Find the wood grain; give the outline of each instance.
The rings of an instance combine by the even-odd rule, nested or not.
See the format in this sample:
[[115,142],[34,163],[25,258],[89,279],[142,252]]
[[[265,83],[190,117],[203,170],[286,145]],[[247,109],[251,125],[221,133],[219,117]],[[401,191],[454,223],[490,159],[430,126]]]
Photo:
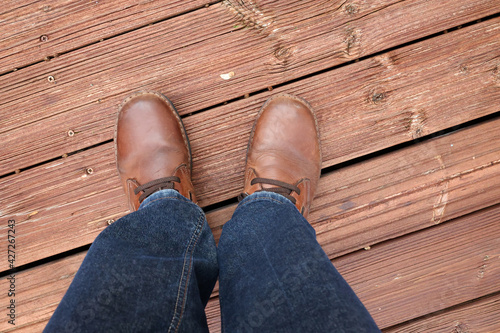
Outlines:
[[[360,251],[335,259],[333,263],[367,307],[380,327],[384,328],[497,292],[500,272],[500,205],[459,218],[448,223],[432,227],[373,247],[367,251]],[[48,320],[68,286],[83,258],[83,253],[16,274],[22,294],[17,298],[19,327],[27,329],[33,325],[39,327]],[[217,296],[209,302],[206,311],[211,332],[220,332],[220,313]],[[0,282],[0,288],[6,289],[7,281],[3,278]],[[4,320],[0,325],[2,331],[8,326]],[[420,326],[425,325],[426,320],[422,318]],[[429,318],[431,323],[436,320]]]
[[[500,19],[489,22],[435,38],[291,84],[284,87],[186,118],[185,122],[195,154],[193,180],[198,190],[201,204],[206,205],[238,195],[242,182],[248,136],[258,111],[266,99],[274,93],[285,91],[296,94],[307,99],[315,109],[319,121],[322,142],[323,168],[404,142],[424,136],[500,110],[496,101],[500,99],[500,82],[495,70],[500,64]],[[467,74],[460,73],[467,66]]]
[[[112,138],[117,104],[132,91],[143,88],[164,91],[174,102],[184,117],[194,150],[194,182],[203,206],[233,197],[241,190],[245,149],[251,125],[260,106],[272,94],[286,90],[306,98],[314,105],[321,123],[324,163],[327,167],[496,112],[500,95],[500,17],[294,82],[268,92],[262,90],[471,21],[499,12],[500,2],[490,0],[429,2],[424,0],[390,1],[226,1],[176,17],[205,3],[200,1],[178,2],[126,0],[119,3],[55,0],[45,12],[45,2],[24,1],[7,4],[0,9],[0,21],[10,25],[0,42],[1,68],[66,51],[118,34],[126,33],[70,52],[47,61],[4,75],[0,85],[0,143],[0,175],[71,152],[77,153],[0,179],[0,220],[16,218],[19,250],[17,266],[92,242],[108,222],[128,213],[115,169],[112,143],[87,148]],[[485,316],[498,302],[461,304],[490,294],[497,295],[500,272],[500,231],[498,219],[500,196],[499,118],[479,125],[327,173],[322,177],[310,220],[325,251],[368,307],[381,327],[441,330],[496,329],[496,316]],[[15,328],[28,332],[41,331],[69,285],[85,254],[80,254],[18,273],[19,325]],[[209,212],[207,218],[217,240],[235,205]],[[220,331],[217,285],[206,311],[212,331]],[[257,95],[191,115],[195,112],[254,91]],[[220,73],[236,72],[230,80],[222,80]],[[47,34],[49,41],[41,43],[36,34]],[[484,310],[485,319],[468,317]],[[457,317],[463,318],[453,327],[448,325]],[[2,321],[0,331],[12,330]],[[6,289],[6,279],[0,280],[0,288]],[[55,77],[54,84],[47,81],[48,75]],[[161,20],[152,26],[137,27]],[[2,262],[0,272],[8,267]]]
[[[498,280],[500,273],[500,236],[499,219],[500,207],[496,207],[472,214],[449,223],[437,226],[378,245],[367,251],[361,251],[333,260],[334,265],[354,290],[374,318],[380,328],[384,328],[492,293],[499,291]],[[220,316],[218,304],[214,303],[206,310],[210,332],[220,332]]]
[[426,316],[423,318],[415,320],[405,324],[384,330],[384,333],[399,333],[422,332],[445,333],[465,333],[469,332],[480,333],[492,333],[500,331],[500,294],[496,294],[449,310],[445,310],[433,315]]
[[[309,220],[316,230],[319,242],[331,258],[410,232],[431,226],[500,202],[500,131],[500,118],[486,123],[431,140],[326,174],[321,179]],[[2,220],[15,219],[19,236],[16,241],[22,254],[16,263],[20,265],[91,243],[100,231],[107,227],[107,220],[115,220],[127,213],[126,202],[115,167],[113,145],[109,143],[0,180],[0,216]],[[231,217],[235,205],[207,213],[207,218],[216,238],[220,237],[221,227]],[[0,271],[7,269],[7,262],[0,262]],[[0,242],[5,241],[6,233],[0,232]],[[91,175],[86,174],[87,167],[94,169]],[[5,230],[6,226],[1,226],[0,230]]]
[[116,35],[184,13],[214,2],[209,0],[157,1],[137,0],[109,1],[60,0],[44,1],[24,0],[3,3],[0,12],[0,22],[2,22],[2,36],[0,40],[0,74],[55,56]]
[[[5,320],[0,321],[0,331],[5,332],[13,331],[32,332],[41,332],[64,295],[82,262],[86,253],[81,253],[56,262],[39,266],[16,274],[16,293],[15,297],[16,311],[16,321],[14,327]],[[6,278],[1,278],[0,285],[6,291],[10,283]],[[2,304],[7,304],[10,299],[5,291],[1,296],[2,300]]]
[[374,317],[379,327],[383,328],[499,291],[500,261],[500,246],[499,207],[495,206],[460,218],[452,222],[440,225],[375,246],[367,251],[360,251],[332,261],[350,285],[355,286],[355,291]]
[[[457,132],[447,136],[440,137],[331,172],[321,177],[309,219],[316,231],[318,240],[327,254],[332,258],[417,230],[432,226],[500,202],[500,148],[499,119]],[[209,214],[213,230],[229,220],[235,206],[231,206]]]
[[[490,0],[464,0],[442,1],[432,6],[426,0],[346,2],[320,2],[310,0],[302,5],[287,1],[242,3],[251,11],[240,14],[241,8],[229,2],[214,5],[77,50],[56,58],[4,76],[0,84],[1,109],[0,138],[4,148],[0,160],[0,175],[111,139],[116,109],[125,96],[138,89],[152,89],[161,91],[171,98],[181,114],[186,114],[322,70],[498,12],[500,3]],[[422,80],[422,72],[435,77],[446,74],[440,84],[461,103],[467,97],[463,112],[482,110],[479,114],[487,113],[491,105],[483,95],[496,96],[498,81],[493,72],[497,65],[495,57],[498,53],[497,19],[464,33],[450,34],[425,45],[437,53],[435,61],[427,49],[404,48],[404,53],[396,52],[366,62],[321,76],[319,81],[307,80],[286,88],[311,98],[314,105],[325,90],[319,88],[327,86],[328,103],[353,96],[356,107],[345,111],[344,105],[323,105],[330,108],[325,120],[338,121],[340,114],[355,112],[364,106],[370,110],[371,117],[359,122],[377,126],[371,131],[373,135],[388,131],[408,139],[408,131],[401,128],[413,114],[431,107],[450,109],[451,98],[442,98],[443,91]],[[206,118],[216,116],[220,124],[237,116],[242,104],[231,104],[222,114],[215,112],[202,117],[204,125],[210,123]],[[411,84],[405,104],[392,106],[392,99],[399,99],[397,87],[412,78],[420,80]],[[410,58],[418,63],[405,78],[397,73],[413,65],[406,62],[412,51],[418,55]],[[456,89],[465,81],[477,91],[469,95]],[[462,119],[451,117],[442,124],[451,126],[468,117],[462,115]],[[257,12],[267,19],[263,24],[251,23]],[[223,80],[219,75],[231,72],[237,73],[229,80]],[[380,120],[377,115],[387,107],[392,111]],[[458,76],[463,61],[471,69]],[[444,72],[433,73],[432,69],[440,63]],[[451,79],[458,80],[458,85],[447,89]],[[245,127],[248,113],[245,118],[238,118],[239,124]],[[67,138],[68,129],[77,133],[73,138]],[[269,95],[259,94],[257,105]],[[466,56],[475,50],[481,52],[471,57]],[[246,131],[235,136],[244,140]],[[455,40],[465,38],[467,42],[458,44]],[[55,77],[55,83],[47,82],[49,76]],[[366,144],[365,152],[373,148],[371,144]],[[427,134],[433,127],[421,131]],[[325,131],[326,138],[333,133]],[[486,49],[492,53],[484,55]]]

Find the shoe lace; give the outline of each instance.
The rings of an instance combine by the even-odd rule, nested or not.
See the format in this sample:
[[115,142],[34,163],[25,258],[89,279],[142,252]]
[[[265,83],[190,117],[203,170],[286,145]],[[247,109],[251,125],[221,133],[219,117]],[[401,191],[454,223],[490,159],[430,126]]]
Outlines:
[[[296,199],[291,196],[292,191],[300,195],[300,190],[297,186],[293,185],[280,181],[272,179],[264,178],[260,178],[256,177],[251,181],[251,185],[258,183],[272,185],[277,187],[268,188],[260,190],[254,192],[259,192],[264,191],[277,193],[284,196],[288,199],[294,204],[296,204]],[[249,195],[245,193],[241,193],[238,198],[240,201]]]
[[175,176],[167,177],[157,179],[149,182],[143,185],[138,186],[134,191],[136,195],[143,190],[143,194],[139,197],[139,202],[141,202],[147,197],[153,193],[160,190],[165,189],[174,189],[174,182],[181,183],[180,178]]

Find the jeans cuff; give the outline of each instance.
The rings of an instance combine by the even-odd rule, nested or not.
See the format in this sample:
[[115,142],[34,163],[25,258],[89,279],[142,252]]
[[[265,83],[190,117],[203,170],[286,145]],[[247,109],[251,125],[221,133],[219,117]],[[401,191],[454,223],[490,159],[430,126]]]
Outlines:
[[199,206],[194,203],[186,198],[177,191],[172,189],[163,189],[165,190],[160,190],[155,192],[146,198],[140,205],[139,210],[144,208],[150,205],[154,205],[155,203],[160,201],[163,200],[178,200],[187,202],[199,208]]
[[263,191],[258,191],[260,192],[255,192],[252,194],[244,198],[238,205],[238,207],[244,206],[248,203],[255,201],[269,201],[274,202],[280,204],[288,204],[294,207],[295,209],[295,206],[290,200],[283,196],[279,194],[273,192]]

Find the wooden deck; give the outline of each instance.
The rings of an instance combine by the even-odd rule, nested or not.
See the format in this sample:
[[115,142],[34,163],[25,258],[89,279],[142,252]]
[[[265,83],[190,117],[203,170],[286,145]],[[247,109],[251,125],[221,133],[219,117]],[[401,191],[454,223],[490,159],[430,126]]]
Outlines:
[[[94,238],[111,222],[128,213],[115,166],[112,138],[119,103],[130,93],[142,89],[160,90],[172,100],[182,116],[193,146],[193,182],[216,239],[236,206],[236,197],[242,188],[246,145],[252,124],[261,105],[272,94],[285,91],[306,98],[317,112],[322,137],[323,171],[310,220],[326,253],[363,301],[383,332],[500,332],[500,0],[355,0],[335,1],[200,0],[45,1],[23,0],[6,2],[0,10],[0,101],[0,240],[5,252],[0,264],[0,299],[4,307],[9,303],[8,220],[15,220],[16,326],[8,324],[5,307],[0,331],[41,332],[64,294]],[[211,332],[220,332],[218,285],[206,309]]]

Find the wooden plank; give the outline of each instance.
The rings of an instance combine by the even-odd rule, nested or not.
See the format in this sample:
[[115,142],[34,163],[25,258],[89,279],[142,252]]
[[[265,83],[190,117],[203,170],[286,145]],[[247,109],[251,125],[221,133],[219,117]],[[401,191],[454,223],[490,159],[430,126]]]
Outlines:
[[[499,291],[498,278],[500,274],[500,206],[492,208],[466,216],[449,223],[437,226],[378,245],[367,251],[361,251],[333,260],[334,265],[354,290],[372,315],[381,329]],[[207,309],[209,326],[214,333],[219,331],[219,316],[217,304],[213,304],[214,309]]]
[[216,333],[221,332],[221,322],[220,309],[219,298],[217,297],[212,297],[207,304],[205,311],[207,318],[210,333]]
[[[0,331],[5,332],[13,331],[32,332],[41,332],[52,315],[67,289],[81,264],[86,253],[81,253],[55,262],[43,265],[15,274],[15,280],[16,290],[15,294],[16,314],[15,326],[13,326],[5,320],[0,321]],[[2,304],[8,304],[11,299],[6,292],[9,288],[10,282],[5,278],[1,278],[0,285],[4,291],[1,296],[2,300]]]
[[462,333],[473,332],[475,333],[500,332],[500,294],[497,294],[445,311],[418,319],[405,324],[384,330],[384,333],[426,332],[441,333]]
[[500,251],[499,205],[438,226],[372,247],[369,251],[360,251],[332,261],[351,286],[356,284],[356,291],[376,319],[377,324],[383,328],[474,299],[499,291],[498,278],[500,274]]
[[[225,2],[128,33],[7,75],[0,83],[1,114],[0,125],[0,140],[5,146],[1,156],[0,175],[112,138],[116,106],[132,91],[144,88],[162,91],[169,96],[184,115],[246,94],[398,45],[500,11],[500,5],[497,1],[479,0],[472,3],[467,0],[441,1],[430,6],[427,0],[391,1],[374,0],[361,3],[335,4],[311,0],[298,10],[296,2],[282,1],[243,4],[254,10],[235,15],[233,6]],[[498,78],[492,74],[497,65],[498,39],[495,20],[464,32],[438,38],[426,45],[438,53],[435,61],[417,57],[429,54],[429,50],[409,48],[367,61],[368,68],[358,65],[322,76],[319,81],[310,80],[286,87],[311,98],[316,104],[318,96],[315,89],[325,95],[324,86],[327,82],[340,86],[334,95],[329,88],[325,103],[355,98],[356,109],[366,107],[372,116],[364,121],[379,125],[371,133],[389,130],[393,133],[420,110],[430,113],[428,102],[437,101],[432,106],[457,109],[450,98],[443,98],[443,90],[436,90],[424,85],[409,86],[411,94],[402,109],[394,108],[392,100],[398,98],[398,86],[411,79],[422,79],[422,70],[414,68],[403,77],[398,73],[413,65],[407,59],[417,60],[425,75],[432,76],[433,69],[440,64],[443,77],[444,90],[450,83],[450,78],[459,82],[451,88],[459,104],[466,98],[458,89],[464,81],[478,90],[467,96],[464,113],[492,108],[490,100],[474,98],[485,89],[491,99],[496,95]],[[267,18],[271,17],[272,25],[262,30],[258,24],[251,27],[248,20],[260,12]],[[206,124],[210,115],[233,118],[232,110],[240,108],[240,103],[201,118]],[[484,52],[487,48],[492,54],[467,58],[468,51]],[[393,117],[377,119],[379,111],[389,108]],[[452,126],[467,116],[460,119],[450,117],[443,125]],[[237,73],[230,80],[223,80],[219,75],[231,72]],[[458,60],[466,61],[467,67],[462,76],[456,76],[463,64]],[[71,128],[78,134],[69,139],[66,134]],[[329,114],[325,120],[338,121],[338,116]],[[269,95],[259,93],[256,105]],[[476,43],[483,33],[491,39],[481,39],[483,44]],[[467,43],[458,44],[452,40],[466,38]],[[369,138],[366,151],[373,147],[373,139]],[[403,138],[408,139],[407,130],[401,130]],[[330,107],[345,107],[336,103],[324,106]],[[55,83],[47,82],[49,76],[55,77]],[[326,140],[332,132],[325,130]],[[431,127],[418,132],[427,133]],[[244,141],[246,134],[238,133]],[[248,29],[241,28],[245,21]],[[427,124],[433,120],[430,115]]]
[[[16,220],[16,250],[18,254],[16,262],[17,266],[21,265],[92,242],[95,238],[107,225],[107,220],[115,220],[127,211],[127,206],[123,191],[120,186],[113,155],[112,145],[108,144],[82,153],[67,157],[25,172],[12,178],[1,179],[0,191],[6,200],[0,204],[0,216]],[[5,235],[1,235],[2,241],[7,242],[7,224],[0,226]],[[4,261],[0,266],[0,271],[6,270],[8,262]],[[92,174],[87,173],[88,168],[92,168]]]
[[[368,251],[359,251],[334,260],[333,263],[359,296],[381,328],[388,327],[474,299],[499,291],[498,280],[500,273],[500,205],[465,216],[448,223],[440,225],[375,246]],[[83,258],[83,253],[34,268],[17,274],[18,284],[23,292],[16,300],[19,327],[29,327],[34,323],[46,322],[67,288]],[[212,333],[219,332],[220,322],[218,299],[214,297],[208,304],[206,311]],[[3,278],[0,282],[1,289],[6,291],[7,281]],[[9,326],[2,320],[0,327],[2,331]],[[2,293],[2,302],[6,303],[7,295]]]
[[[204,205],[237,196],[242,183],[247,142],[256,114],[266,99],[275,92],[286,91],[297,94],[307,99],[315,109],[319,121],[322,142],[323,168],[456,125],[475,118],[500,111],[495,101],[500,100],[500,79],[494,70],[500,65],[500,18],[492,22],[488,22],[391,52],[320,75],[262,94],[186,118],[186,124],[195,154],[193,180],[199,191],[200,203]],[[465,63],[469,74],[459,74]],[[374,95],[381,99],[374,102]]]
[[[437,138],[330,173],[321,178],[316,198],[313,204],[310,220],[316,230],[320,242],[330,258],[413,231],[428,227],[500,202],[500,131],[500,119],[492,121],[445,136]],[[115,167],[113,145],[110,143],[0,180],[0,216],[2,220],[16,219],[18,232],[17,245],[22,254],[18,260],[18,265],[24,264],[80,246],[88,244],[107,226],[106,220],[117,218],[127,213],[126,202]],[[234,205],[208,213],[207,218],[217,239],[220,235],[221,227],[231,216]],[[7,262],[0,262],[0,271],[7,270]],[[0,243],[6,240],[6,232],[0,232]],[[90,176],[86,172],[87,167],[94,169]],[[5,230],[6,226],[1,226],[0,230]]]
[[158,1],[140,0],[108,1],[61,0],[45,1],[24,0],[4,3],[0,11],[0,22],[2,22],[2,36],[0,40],[0,74],[40,61],[47,57],[51,57],[86,45],[122,33],[199,8],[214,1],[206,0],[168,1],[162,0]]
[[[498,130],[500,119],[437,138],[334,171],[323,176],[320,180],[317,194],[313,202],[311,214],[309,220],[316,230],[318,240],[329,256],[331,258],[414,231],[435,225],[474,211],[500,202],[500,148],[500,134]],[[235,206],[231,206],[211,213],[211,225],[214,229],[229,220]]]

